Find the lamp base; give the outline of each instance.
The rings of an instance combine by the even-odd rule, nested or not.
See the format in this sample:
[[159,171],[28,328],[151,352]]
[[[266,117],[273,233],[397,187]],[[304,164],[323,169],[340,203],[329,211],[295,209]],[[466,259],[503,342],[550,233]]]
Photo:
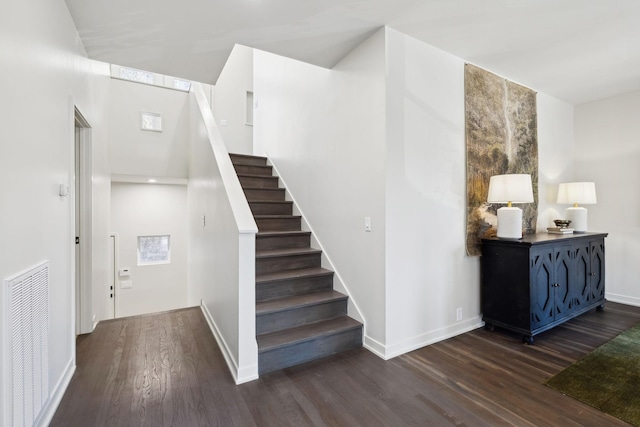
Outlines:
[[571,224],[570,226],[574,229],[574,233],[585,233],[587,230],[587,209],[583,207],[570,207],[565,210],[565,219],[571,220]]
[[522,209],[515,207],[503,207],[497,210],[497,237],[507,239],[522,239]]

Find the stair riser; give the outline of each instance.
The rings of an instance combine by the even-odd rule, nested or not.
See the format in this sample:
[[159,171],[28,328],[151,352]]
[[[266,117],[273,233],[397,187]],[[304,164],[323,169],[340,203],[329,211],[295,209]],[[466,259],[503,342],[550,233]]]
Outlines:
[[321,260],[320,252],[316,254],[307,254],[303,255],[287,256],[264,258],[260,258],[256,260],[256,274],[262,274],[306,268],[320,268]]
[[266,164],[266,158],[261,157],[245,156],[238,155],[234,154],[230,154],[230,157],[234,165],[237,164],[265,166]]
[[341,352],[357,348],[362,346],[362,327],[349,330],[336,334],[300,343],[295,344],[259,354],[259,375],[314,360]]
[[261,237],[259,234],[256,238],[256,251],[260,251],[276,249],[297,248],[305,248],[310,246],[310,237],[309,233],[304,235],[286,236],[275,236]]
[[246,195],[247,200],[260,201],[285,201],[285,189],[244,189],[245,197]]
[[250,174],[257,175],[272,176],[272,167],[270,166],[245,165],[240,164],[233,164],[237,174]]
[[279,331],[285,329],[308,324],[324,320],[333,319],[347,314],[347,299],[340,300],[309,306],[304,306],[284,311],[260,315],[256,316],[256,335]]
[[261,283],[256,283],[256,302],[264,301],[291,296],[301,295],[329,290],[333,289],[333,274],[326,274],[328,275],[281,280],[273,282]]
[[278,188],[278,177],[264,177],[242,176],[238,176],[239,180],[241,184],[241,186],[245,187],[268,188]]
[[292,215],[292,203],[290,202],[275,203],[253,202],[249,203],[253,215]]
[[291,217],[287,218],[256,218],[255,220],[259,230],[262,231],[293,231],[300,230],[301,226],[301,221],[300,217]]

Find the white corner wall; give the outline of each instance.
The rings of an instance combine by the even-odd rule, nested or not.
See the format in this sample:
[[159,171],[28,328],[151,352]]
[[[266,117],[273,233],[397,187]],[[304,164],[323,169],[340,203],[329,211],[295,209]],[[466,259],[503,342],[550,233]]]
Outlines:
[[[386,174],[386,336],[385,357],[391,357],[481,326],[479,258],[466,256],[465,249],[466,199],[466,167],[464,115],[464,61],[387,27],[386,47],[387,61],[387,93],[386,116],[387,125]],[[570,173],[571,158],[572,136],[572,106],[542,94],[538,94],[539,204],[539,226],[548,226],[546,218],[554,218],[554,183]],[[456,311],[462,307],[463,321],[456,321]]]
[[[254,118],[254,152],[258,155],[267,154],[278,170],[308,222],[366,321],[365,345],[376,351],[385,340],[384,262],[385,242],[384,179],[385,174],[384,55],[384,31],[379,31],[349,54],[332,71],[257,50],[254,55],[254,86],[257,105]],[[371,217],[372,232],[364,232],[364,217]]]
[[[188,273],[187,196],[187,187],[183,185],[173,185],[118,183],[111,183],[111,231],[118,234],[118,269],[129,268],[130,276],[124,280],[132,281],[132,288],[123,288],[116,284],[116,294],[118,311],[117,316],[122,317],[182,308],[187,306]],[[137,266],[137,236],[170,235],[170,264]]]
[[[117,175],[135,175],[159,177],[186,178],[188,174],[187,168],[188,148],[187,140],[189,133],[188,93],[165,88],[110,78],[108,111],[109,127],[109,155],[111,166],[111,173]],[[162,132],[141,130],[141,112],[161,113],[162,118]]]
[[[0,114],[2,121],[0,128],[0,233],[0,280],[10,277],[44,260],[50,261],[49,385],[51,394],[39,425],[46,425],[53,414],[75,368],[74,284],[73,197],[59,197],[59,184],[73,185],[74,106],[78,107],[92,126],[92,151],[94,156],[105,156],[92,159],[94,179],[98,183],[93,190],[93,206],[106,210],[93,213],[93,251],[106,253],[109,236],[99,234],[107,228],[108,204],[108,158],[105,154],[106,140],[103,115],[100,106],[104,104],[106,77],[100,65],[85,58],[71,17],[63,0],[40,1],[24,0],[13,4],[0,15],[0,65],[3,77],[0,81]],[[5,379],[7,360],[2,358],[2,385],[0,389],[0,424],[7,425],[8,408],[4,405],[8,398]],[[0,291],[0,304],[3,314],[0,318],[0,354],[5,355],[5,302]],[[99,264],[92,277],[96,282],[104,279],[105,265]]]
[[598,204],[585,206],[588,210],[588,230],[608,232],[610,236],[606,240],[606,297],[610,300],[640,307],[640,290],[637,279],[640,274],[640,265],[637,260],[640,249],[640,199],[637,186],[640,181],[640,148],[637,125],[640,108],[640,91],[629,93],[577,106],[575,110],[575,181],[595,181]]
[[[479,275],[479,258],[467,256],[465,252],[466,207],[464,101],[464,61],[392,29],[387,29],[387,145],[386,206],[387,218],[386,277],[387,337],[385,356],[391,357],[480,326]],[[456,323],[456,310],[462,307],[463,321]]]
[[236,44],[228,58],[213,90],[214,115],[228,152],[232,153],[247,154],[253,154],[253,126],[246,121],[247,98],[246,94],[253,91],[253,49],[245,46]]
[[[89,119],[91,147],[91,175],[86,184],[91,187],[91,265],[92,307],[93,312],[91,318],[94,327],[99,321],[110,317],[110,268],[108,255],[110,231],[109,227],[110,197],[110,161],[109,157],[107,100],[109,96],[109,67],[106,63],[91,61],[90,68],[97,77],[91,77],[91,94],[93,113],[85,118]],[[85,114],[84,107],[78,105],[81,112]]]

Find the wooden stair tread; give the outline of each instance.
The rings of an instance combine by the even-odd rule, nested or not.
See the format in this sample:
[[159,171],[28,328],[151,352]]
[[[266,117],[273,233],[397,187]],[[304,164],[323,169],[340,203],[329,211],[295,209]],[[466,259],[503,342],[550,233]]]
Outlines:
[[[284,188],[276,187],[258,187],[243,185],[242,188],[243,191],[276,191],[284,194]],[[262,202],[265,200],[260,200],[252,199],[257,202],[259,201]]]
[[303,278],[316,277],[328,275],[332,275],[333,271],[323,268],[309,268],[303,269],[290,270],[279,272],[260,274],[256,275],[256,284],[258,285],[263,283],[267,283],[282,280],[298,279]]
[[294,236],[306,236],[311,234],[311,231],[289,230],[284,230],[280,231],[258,231],[257,236],[259,237],[263,237]]
[[[286,190],[284,188],[268,187],[245,186],[242,186],[242,189],[245,190],[256,190],[275,191],[282,191]],[[262,201],[260,200],[253,200],[256,201]],[[258,177],[260,177],[259,174]]]
[[269,165],[262,165],[245,163],[233,162],[233,165],[236,166],[251,167],[259,169],[263,169],[267,170],[268,169],[272,170],[273,168],[273,166]]
[[362,327],[361,323],[347,316],[342,316],[337,318],[305,325],[257,336],[257,340],[259,353],[274,350],[278,348],[286,346],[292,343],[308,341],[340,332],[355,329]]
[[230,156],[236,157],[240,157],[256,159],[262,159],[266,160],[267,158],[263,156],[251,155],[252,154],[234,153],[229,153]]
[[307,247],[309,248],[298,248],[282,249],[278,249],[262,251],[256,251],[256,259],[261,258],[280,257],[278,256],[300,255],[315,254],[323,252],[318,249]]
[[272,204],[293,204],[293,202],[284,200],[283,201],[279,200],[248,200],[247,201],[249,204],[253,203]]
[[238,178],[239,177],[256,178],[270,179],[275,180],[279,179],[279,177],[278,176],[268,175],[252,174],[242,173],[237,173]]
[[315,305],[327,303],[335,301],[347,299],[347,296],[339,292],[332,290],[324,291],[269,300],[256,303],[256,315],[260,315],[283,311]]
[[249,160],[262,160],[266,162],[267,158],[263,156],[258,156],[246,154],[233,153],[229,153],[229,155],[232,159],[232,163],[237,164],[239,160],[240,161],[244,159]]
[[299,215],[288,215],[284,214],[268,215],[260,214],[258,215],[254,215],[255,220],[256,219],[282,219],[280,218],[289,219],[293,218],[296,219],[301,218],[301,216]]

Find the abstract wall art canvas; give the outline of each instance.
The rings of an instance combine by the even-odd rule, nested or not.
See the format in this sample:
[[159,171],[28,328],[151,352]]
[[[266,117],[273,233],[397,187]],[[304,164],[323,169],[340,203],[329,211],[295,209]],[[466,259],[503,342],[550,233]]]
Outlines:
[[466,248],[469,255],[480,255],[480,238],[496,235],[497,211],[502,205],[486,203],[490,177],[494,175],[517,173],[531,174],[534,196],[534,203],[517,205],[523,210],[523,234],[532,234],[536,232],[538,189],[538,164],[536,92],[530,89],[514,83],[471,64],[465,64],[465,102],[467,181],[467,229]]

